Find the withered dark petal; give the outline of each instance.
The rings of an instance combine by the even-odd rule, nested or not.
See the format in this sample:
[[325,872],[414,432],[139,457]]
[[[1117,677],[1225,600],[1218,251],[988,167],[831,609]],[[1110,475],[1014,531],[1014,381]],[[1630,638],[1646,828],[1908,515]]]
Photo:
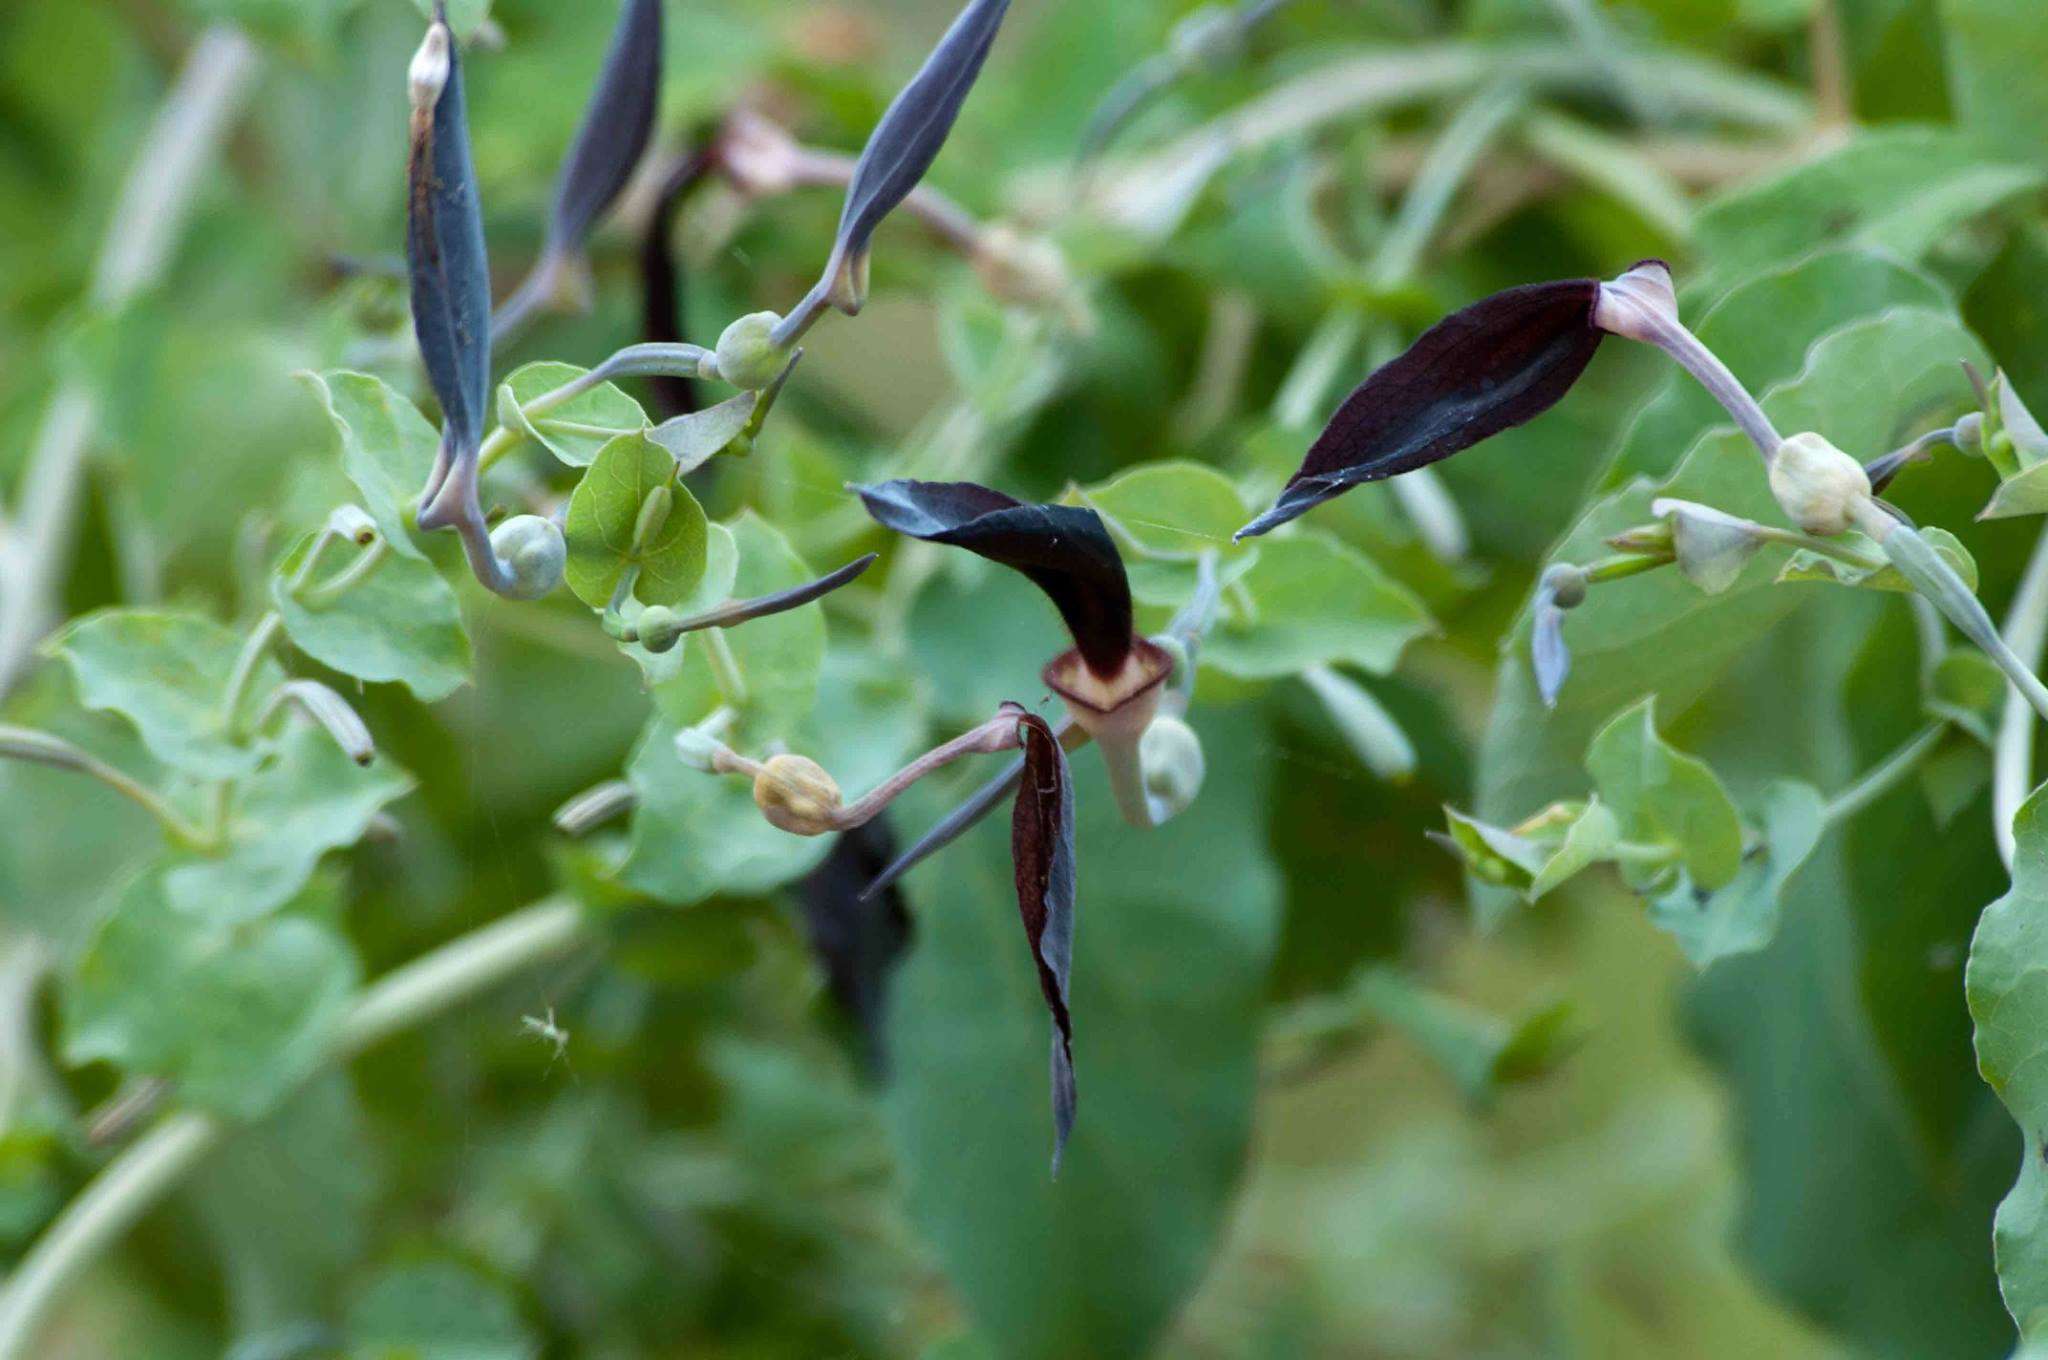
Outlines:
[[920,539],[960,547],[1020,571],[1040,587],[1058,608],[1088,668],[1104,678],[1118,675],[1133,646],[1133,605],[1124,563],[1099,514],[1084,507],[1021,502],[999,491],[972,483],[939,483],[901,480],[854,487],[874,519],[891,530]]
[[828,296],[842,270],[865,254],[875,229],[924,178],[945,142],[980,71],[1009,8],[1009,0],[969,0],[921,68],[893,100],[874,129],[852,173],[830,260],[812,298]]
[[409,161],[407,256],[414,327],[428,379],[443,412],[443,452],[432,486],[438,489],[453,464],[475,458],[490,400],[490,281],[482,218],[467,126],[460,50],[449,38],[447,80],[431,110],[414,114]]
[[838,837],[827,859],[800,883],[798,890],[810,946],[822,969],[833,1001],[855,1026],[860,1039],[863,1063],[871,1079],[887,1076],[886,1022],[889,985],[913,935],[912,919],[900,892],[864,893],[865,886],[896,856],[895,844],[884,819],[879,818]]
[[[714,158],[707,142],[681,157],[664,181],[648,224],[640,255],[643,339],[649,343],[672,344],[684,343],[685,279],[674,249],[675,223],[681,208],[698,187],[707,182]],[[702,405],[697,383],[689,378],[663,375],[649,380],[659,420],[666,420],[698,411]]]
[[1591,322],[1601,286],[1593,279],[1526,285],[1495,294],[1448,316],[1417,339],[1408,350],[1373,373],[1341,405],[1271,509],[1239,532],[1239,538],[1266,533],[1358,484],[1385,479],[1437,462],[1539,415],[1561,400],[1588,366],[1604,335]]
[[662,78],[663,0],[625,0],[594,93],[560,173],[549,226],[549,250],[563,253],[578,251],[596,222],[610,209],[642,158],[653,132]]
[[1041,988],[1054,1025],[1050,1048],[1050,1077],[1055,1130],[1053,1172],[1056,1176],[1076,1115],[1076,1089],[1072,1061],[1072,1027],[1068,998],[1076,909],[1076,882],[1072,788],[1065,752],[1052,728],[1040,717],[1026,713],[1019,716],[1025,763],[1012,818],[1012,853],[1019,907]]

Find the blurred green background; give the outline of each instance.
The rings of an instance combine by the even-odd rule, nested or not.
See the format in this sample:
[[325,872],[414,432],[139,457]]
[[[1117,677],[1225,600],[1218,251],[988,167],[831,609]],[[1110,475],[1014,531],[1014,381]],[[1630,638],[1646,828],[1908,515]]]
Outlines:
[[[827,992],[791,892],[634,893],[603,881],[628,845],[556,836],[553,809],[626,765],[649,715],[637,675],[571,600],[516,608],[465,592],[474,683],[430,707],[387,685],[351,690],[389,757],[418,781],[389,834],[331,859],[318,885],[370,977],[562,885],[601,903],[606,941],[316,1079],[183,1182],[65,1301],[43,1357],[931,1356],[1449,1357],[2004,1356],[2014,1343],[1992,1276],[1989,1218],[2019,1152],[2009,1121],[1974,1074],[1959,962],[1977,911],[2002,889],[1979,768],[1939,819],[1916,785],[1834,837],[1799,880],[1776,942],[1701,979],[1620,883],[1598,875],[1530,910],[1474,913],[1458,862],[1427,842],[1446,802],[1518,821],[1577,769],[1589,712],[1538,732],[1513,629],[1543,556],[1597,491],[1673,466],[1712,412],[1632,420],[1667,377],[1656,356],[1613,343],[1564,407],[1441,470],[1468,543],[1446,560],[1386,487],[1331,505],[1319,522],[1427,602],[1439,627],[1371,688],[1416,746],[1412,780],[1376,777],[1303,683],[1203,674],[1210,786],[1186,819],[1146,840],[1114,823],[1097,761],[1078,756],[1082,881],[1076,997],[1083,1113],[1067,1176],[1047,1181],[1042,1012],[1017,930],[999,825],[911,878],[915,935],[882,1030],[885,1071]],[[1435,316],[1495,288],[1671,258],[1694,310],[1823,246],[1868,251],[1899,277],[1853,296],[1826,274],[1719,341],[1790,378],[1811,339],[1914,298],[1962,320],[2036,404],[2048,399],[2047,248],[2040,198],[2048,44],[2033,0],[1295,0],[1229,61],[1180,80],[1125,132],[1106,189],[1069,168],[1090,111],[1195,8],[1174,0],[1020,0],[931,182],[974,212],[1058,241],[1088,322],[990,301],[972,271],[902,220],[883,229],[869,311],[824,322],[761,448],[701,491],[714,516],[754,507],[821,567],[876,539],[847,508],[844,481],[941,466],[1040,497],[1170,457],[1219,466],[1259,500],[1292,465],[1332,399]],[[0,485],[15,481],[55,387],[83,382],[101,408],[64,610],[168,600],[247,619],[270,554],[344,495],[322,411],[295,371],[342,366],[403,324],[403,294],[373,263],[402,249],[406,63],[422,29],[410,0],[10,0],[0,11]],[[1836,788],[1913,730],[1914,637],[1903,609],[1805,586],[1661,712],[1740,791],[1790,773]],[[942,0],[681,0],[669,6],[663,152],[744,104],[819,147],[851,152],[954,9]],[[823,706],[843,766],[869,770],[1033,687],[1058,633],[1021,584],[948,563],[892,634],[865,597],[833,603]],[[616,12],[605,0],[498,0],[469,74],[476,156],[501,295],[539,249],[549,190]],[[217,22],[252,35],[259,73],[160,284],[112,316],[84,302],[116,192],[184,52]],[[83,947],[149,835],[101,788],[13,766],[0,773],[0,932],[60,965]],[[32,970],[0,1009],[0,1076],[53,1066],[36,1101],[0,1081],[0,1263],[15,1258],[110,1153],[83,1125],[123,1084],[109,1063],[60,1064],[56,991]],[[684,214],[690,336],[801,295],[829,243],[838,197],[816,190],[751,204],[721,190]],[[591,362],[638,337],[638,193],[595,241],[588,313],[552,316],[500,359]],[[1201,129],[1373,53],[1345,87],[1425,73],[1409,96],[1310,117],[1242,146],[1185,193],[1143,177],[1188,164]],[[1438,137],[1484,92],[1520,102],[1416,242],[1398,242],[1401,207]],[[43,666],[0,712],[134,757],[132,737],[75,709],[61,669]],[[1901,491],[1915,515],[1964,527],[1990,476],[1976,466]],[[2001,608],[2032,535],[2010,524],[1962,529]],[[1498,1049],[1561,1005],[1568,1040],[1520,1071]],[[898,814],[908,836],[972,785],[963,774]],[[1318,384],[1300,356],[1336,327],[1338,365]],[[1336,1016],[1307,1061],[1299,1034]]]

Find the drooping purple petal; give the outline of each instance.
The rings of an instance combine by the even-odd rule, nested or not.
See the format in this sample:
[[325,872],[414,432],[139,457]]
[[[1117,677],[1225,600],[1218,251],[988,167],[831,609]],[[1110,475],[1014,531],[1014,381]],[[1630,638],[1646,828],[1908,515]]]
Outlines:
[[[969,0],[916,75],[897,95],[873,130],[852,174],[832,251],[821,280],[791,315],[792,332],[797,318],[812,316],[828,299],[849,313],[858,311],[864,299],[866,259],[873,231],[925,177],[950,133],[962,105],[979,74],[1009,7],[1009,0]],[[790,337],[778,334],[778,344]]]
[[1072,1026],[1068,1000],[1076,905],[1073,799],[1066,755],[1050,725],[1034,714],[1020,714],[1019,721],[1024,750],[1024,768],[1013,815],[1012,852],[1019,907],[1041,987],[1053,1021],[1050,1049],[1050,1080],[1055,1129],[1053,1172],[1056,1177],[1075,1119],[1077,1096],[1072,1061]]
[[838,837],[827,859],[798,886],[809,943],[822,968],[833,1000],[859,1031],[863,1061],[871,1078],[885,1077],[888,1065],[885,1024],[889,985],[913,934],[912,920],[900,892],[888,891],[869,897],[862,890],[896,855],[895,843],[882,817]]
[[[431,516],[425,511],[455,471],[473,467],[489,410],[491,306],[488,263],[476,180],[470,152],[460,52],[439,6],[415,67],[415,99],[409,151],[407,255],[414,327],[428,379],[444,414],[441,450],[423,501],[422,525],[430,528],[457,522],[462,507]],[[469,496],[474,499],[473,478],[459,478],[457,487],[470,482]]]
[[[685,279],[673,245],[675,222],[682,205],[699,186],[706,182],[714,160],[708,143],[702,144],[679,159],[664,182],[647,226],[640,257],[643,339],[649,343],[670,344],[684,343]],[[696,382],[686,377],[658,376],[650,380],[658,417],[663,421],[700,410],[701,402]]]
[[873,518],[888,528],[911,537],[961,547],[1020,571],[1041,588],[1059,609],[1088,668],[1103,679],[1118,676],[1133,647],[1133,606],[1127,577],[1119,552],[1097,512],[1083,507],[1024,503],[993,489],[973,483],[939,483],[900,480],[855,488]]
[[1343,402],[1271,509],[1238,532],[1239,538],[1266,533],[1358,484],[1385,479],[1442,460],[1504,430],[1529,421],[1558,402],[1583,373],[1604,336],[1591,322],[1601,286],[1591,279],[1527,285],[1496,294],[1450,315],[1422,335],[1407,351],[1376,371]]

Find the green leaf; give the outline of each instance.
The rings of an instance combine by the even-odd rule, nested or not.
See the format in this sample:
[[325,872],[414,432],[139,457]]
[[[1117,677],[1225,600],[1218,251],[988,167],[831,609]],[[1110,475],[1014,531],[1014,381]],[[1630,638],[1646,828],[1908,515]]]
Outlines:
[[[1864,535],[1852,533],[1839,538],[1841,545],[1883,563],[1870,569],[1861,568],[1809,550],[1799,550],[1789,558],[1777,578],[1780,582],[1821,581],[1852,587],[1907,594],[1915,591],[1898,570],[1883,558],[1883,549]],[[1943,560],[1952,567],[1973,592],[1979,587],[1979,573],[1973,557],[1954,535],[1938,527],[1925,527],[1920,532]]]
[[759,391],[748,391],[704,410],[674,417],[649,431],[649,437],[669,451],[676,460],[681,474],[686,476],[732,444],[752,421],[761,396]]
[[129,1071],[173,1079],[184,1102],[233,1118],[250,1119],[270,1109],[318,1066],[355,993],[360,969],[348,944],[332,929],[304,915],[285,915],[236,925],[173,908],[157,875],[146,873],[132,882],[81,958],[62,992],[66,1059],[74,1064],[105,1060]]
[[2029,0],[1939,0],[1951,93],[1962,125],[2013,157],[2038,161],[2043,158],[2042,129],[2048,125],[2048,32],[2044,32],[2041,10]]
[[1887,251],[1908,262],[1916,262],[1957,227],[2041,187],[2045,176],[2039,166],[1986,158],[1981,144],[1965,135],[1936,127],[1898,127],[1858,132],[1851,141],[1812,160],[1717,197],[1698,217],[1699,257],[1712,263],[1713,279],[1730,281],[1808,254],[1820,246],[1841,242]]
[[[672,607],[683,616],[705,613],[732,598],[739,562],[738,548],[732,532],[716,522],[707,524],[706,570],[693,594]],[[645,685],[652,689],[679,676],[692,639],[687,635],[667,652],[653,653],[637,643],[620,643],[618,647],[640,667]],[[621,615],[628,624],[636,625],[645,608],[636,600],[627,600]]]
[[337,369],[326,373],[301,373],[320,399],[338,434],[343,470],[362,496],[362,504],[384,539],[400,554],[422,560],[426,557],[412,538],[412,506],[433,469],[440,435],[413,404],[376,377]]
[[359,842],[379,809],[410,791],[413,781],[384,758],[366,769],[353,764],[320,729],[304,724],[293,728],[280,742],[277,759],[240,785],[229,810],[227,846],[218,855],[182,855],[164,875],[164,894],[174,906],[197,917],[226,922],[253,920],[277,909],[303,889],[324,854]]
[[1391,673],[1409,642],[1432,631],[1433,625],[1421,602],[1364,556],[1315,529],[1266,540],[1257,561],[1225,599],[1219,620],[1201,651],[1202,662],[1236,678],[1258,680],[1294,675],[1313,666],[1346,663],[1380,676]]
[[1449,841],[1471,872],[1485,882],[1513,890],[1533,904],[1592,864],[1608,861],[1622,837],[1615,814],[1596,798],[1582,804],[1558,804],[1512,830],[1497,827],[1450,808],[1445,808]]
[[520,1317],[517,1305],[502,1287],[471,1268],[452,1260],[423,1258],[387,1265],[368,1281],[348,1307],[344,1326],[350,1360],[535,1360],[541,1348]]
[[1925,708],[1928,713],[1951,723],[1974,736],[1983,746],[1992,746],[2009,684],[2002,670],[1989,657],[1974,648],[1959,647],[1942,656],[1930,676]]
[[2018,1179],[1998,1210],[1993,1236],[2000,1286],[2007,1308],[2026,1334],[2037,1334],[2048,1321],[2048,1158],[2042,1151],[2048,1135],[2048,949],[2048,792],[2037,791],[2022,807],[2014,822],[2017,845],[2011,891],[1985,909],[1973,939],[1965,979],[1980,1072],[2021,1127],[2024,1143]]
[[370,575],[335,597],[322,600],[316,595],[317,581],[296,595],[289,587],[314,539],[308,535],[281,562],[271,582],[271,598],[294,645],[324,666],[366,682],[400,682],[428,704],[443,699],[467,682],[472,661],[471,648],[455,592],[432,565],[413,556],[387,556]]
[[[674,605],[690,597],[705,573],[707,558],[707,519],[694,497],[675,480],[677,466],[671,454],[641,433],[610,440],[596,457],[571,498],[566,527],[568,553],[567,582],[578,597],[595,609],[605,609],[629,565],[640,568],[633,594],[647,605]],[[650,542],[636,551],[634,540],[644,501],[658,486],[670,488],[674,503],[661,529]]]
[[1685,881],[1650,902],[1650,919],[1672,935],[1694,966],[1703,969],[1725,958],[1762,949],[1775,937],[1781,920],[1786,884],[1813,852],[1825,828],[1825,801],[1812,786],[1797,780],[1777,780],[1764,793],[1760,806],[1761,843],[1745,857],[1732,880],[1711,892]]
[[[201,778],[225,779],[247,774],[256,767],[261,753],[234,740],[224,705],[229,682],[244,644],[232,631],[194,614],[144,610],[104,610],[75,621],[49,644],[50,651],[70,667],[81,703],[87,708],[118,713],[132,722],[152,755],[170,767]],[[259,661],[250,693],[259,699],[282,682],[284,674],[273,660]]]
[[[1202,715],[1211,771],[1205,793],[1184,815],[1153,832],[1134,836],[1115,816],[1100,761],[1084,752],[1074,758],[1081,873],[1072,994],[1080,1115],[1058,1180],[1048,1177],[1051,1128],[1045,1085],[1048,1024],[1017,912],[1005,817],[995,817],[905,880],[918,915],[918,944],[899,977],[889,1022],[894,1067],[887,1108],[908,1186],[908,1208],[979,1328],[1009,1358],[1145,1355],[1210,1265],[1214,1240],[1225,1225],[1250,1130],[1264,980],[1279,928],[1280,885],[1263,833],[1269,769],[1265,730],[1250,708]],[[946,792],[920,797],[916,826],[948,804]]]
[[1597,735],[1587,753],[1586,766],[1603,800],[1613,809],[1628,840],[1675,845],[1691,878],[1703,887],[1716,890],[1732,881],[1742,863],[1744,834],[1739,815],[1717,776],[1705,763],[1668,745],[1655,729],[1655,700],[1651,697],[1618,715]]
[[1234,544],[1231,536],[1255,513],[1228,478],[1206,466],[1187,462],[1162,462],[1134,468],[1109,482],[1082,492],[1079,501],[1105,514],[1124,549],[1133,595],[1138,603],[1177,608],[1190,597],[1196,582],[1196,562],[1204,552],[1216,553],[1219,578],[1226,583],[1237,579],[1257,561],[1256,543]]
[[578,468],[590,467],[604,446],[616,437],[647,432],[648,420],[640,404],[612,383],[604,383],[537,416],[528,416],[525,409],[533,400],[585,376],[588,370],[557,361],[525,364],[504,380],[499,390],[498,409],[501,422],[542,444],[564,464]]

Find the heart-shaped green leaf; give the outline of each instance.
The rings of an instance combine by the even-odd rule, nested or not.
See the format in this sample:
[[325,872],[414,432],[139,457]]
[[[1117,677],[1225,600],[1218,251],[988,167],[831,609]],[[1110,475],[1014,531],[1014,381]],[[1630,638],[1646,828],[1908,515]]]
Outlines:
[[[633,593],[644,605],[674,605],[690,597],[704,575],[707,561],[707,519],[694,497],[675,481],[677,464],[669,452],[640,432],[612,439],[600,451],[572,496],[566,526],[568,553],[567,582],[579,598],[594,608],[606,608],[628,567],[639,568]],[[642,510],[650,491],[668,487],[674,500],[664,522],[646,543],[636,545]]]

